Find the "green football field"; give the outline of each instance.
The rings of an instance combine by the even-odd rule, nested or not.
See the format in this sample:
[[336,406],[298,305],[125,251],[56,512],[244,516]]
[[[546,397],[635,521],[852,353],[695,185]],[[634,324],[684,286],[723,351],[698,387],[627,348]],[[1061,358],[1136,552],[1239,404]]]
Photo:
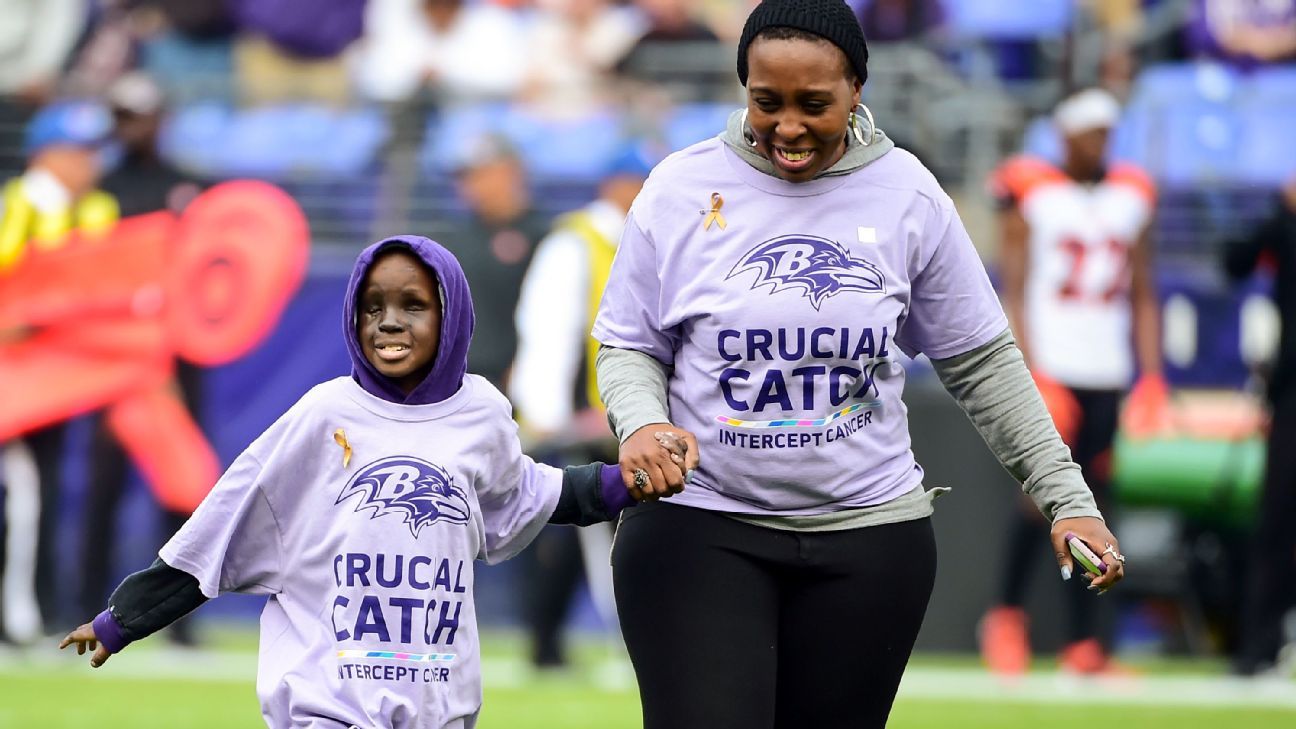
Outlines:
[[[1216,663],[1132,663],[1136,676],[1087,682],[1058,674],[1046,662],[1018,683],[1007,685],[989,676],[967,657],[918,656],[910,666],[889,726],[899,729],[1220,729],[1296,729],[1296,681],[1274,679],[1246,682],[1227,678]],[[218,649],[174,650],[157,640],[133,647],[97,671],[52,649],[0,653],[0,727],[174,729],[252,729],[262,726],[254,692],[255,657],[249,635],[218,638]],[[630,729],[640,726],[632,678],[623,659],[597,641],[581,641],[574,669],[558,674],[535,674],[526,667],[518,640],[507,635],[491,635],[484,650],[485,705],[480,726],[484,729]]]

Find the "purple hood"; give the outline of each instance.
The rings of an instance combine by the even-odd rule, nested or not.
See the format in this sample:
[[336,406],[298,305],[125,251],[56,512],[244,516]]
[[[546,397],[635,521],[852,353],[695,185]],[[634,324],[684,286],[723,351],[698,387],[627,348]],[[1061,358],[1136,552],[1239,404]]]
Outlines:
[[[444,401],[459,390],[467,368],[467,355],[474,327],[474,313],[467,279],[457,259],[440,244],[421,236],[405,235],[388,238],[373,244],[360,253],[348,283],[344,309],[344,336],[352,362],[352,377],[368,392],[391,402],[414,405],[429,404]],[[406,396],[394,381],[378,372],[364,356],[358,339],[356,305],[360,285],[378,253],[392,247],[409,249],[432,270],[438,283],[443,310],[439,345],[434,365],[427,378]]]

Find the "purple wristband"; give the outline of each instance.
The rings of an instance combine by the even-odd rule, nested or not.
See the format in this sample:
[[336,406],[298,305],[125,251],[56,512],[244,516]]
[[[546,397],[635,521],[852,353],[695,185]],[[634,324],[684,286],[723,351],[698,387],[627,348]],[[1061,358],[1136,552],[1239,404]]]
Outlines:
[[604,465],[600,472],[600,491],[607,516],[611,519],[616,517],[623,509],[636,504],[629,491],[625,486],[621,476],[620,467],[616,465]]
[[132,642],[124,637],[121,626],[109,610],[105,610],[94,618],[92,625],[97,639],[109,652],[114,654],[119,652]]

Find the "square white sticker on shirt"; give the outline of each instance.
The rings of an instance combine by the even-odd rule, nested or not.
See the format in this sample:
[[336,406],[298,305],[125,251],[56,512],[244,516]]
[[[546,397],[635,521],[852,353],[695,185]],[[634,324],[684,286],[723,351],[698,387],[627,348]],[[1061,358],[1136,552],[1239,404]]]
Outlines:
[[871,244],[877,243],[877,233],[876,228],[861,226],[858,229],[858,240],[860,243]]

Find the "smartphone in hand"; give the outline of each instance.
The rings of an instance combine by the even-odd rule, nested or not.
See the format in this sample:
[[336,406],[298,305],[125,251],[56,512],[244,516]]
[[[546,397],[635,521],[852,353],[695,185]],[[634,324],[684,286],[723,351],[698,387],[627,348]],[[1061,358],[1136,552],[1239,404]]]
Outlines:
[[1082,540],[1072,533],[1068,532],[1065,536],[1065,540],[1074,559],[1088,572],[1094,576],[1104,575],[1108,567],[1097,554]]

